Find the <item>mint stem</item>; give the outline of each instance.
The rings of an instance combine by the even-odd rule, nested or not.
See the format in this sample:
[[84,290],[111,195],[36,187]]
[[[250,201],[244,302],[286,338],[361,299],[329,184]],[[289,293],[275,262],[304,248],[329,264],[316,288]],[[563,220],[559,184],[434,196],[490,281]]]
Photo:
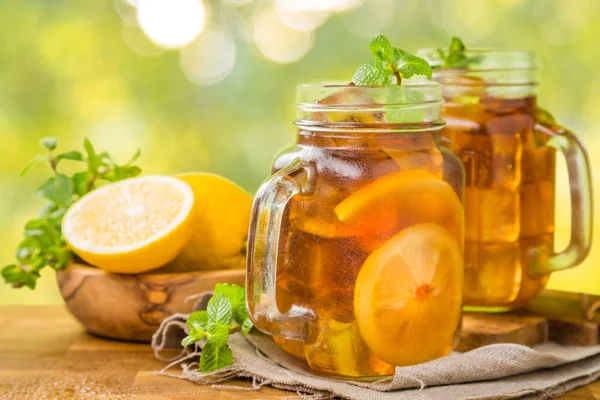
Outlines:
[[401,85],[402,83],[402,79],[401,75],[397,69],[392,65],[392,69],[395,76],[396,77],[397,85]]
[[94,188],[95,183],[96,179],[96,177],[92,177],[88,182],[86,189],[86,193],[92,191]]
[[56,158],[53,155],[51,151],[49,151],[48,154],[48,161],[51,168],[54,174],[56,175],[58,174],[57,167],[58,163]]

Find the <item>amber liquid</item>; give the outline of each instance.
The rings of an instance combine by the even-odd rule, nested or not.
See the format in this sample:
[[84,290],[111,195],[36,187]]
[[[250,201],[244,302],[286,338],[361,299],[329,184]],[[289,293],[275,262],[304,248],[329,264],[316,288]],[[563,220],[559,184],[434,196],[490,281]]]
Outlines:
[[[305,360],[312,369],[331,375],[350,377],[372,377],[393,374],[394,367],[375,356],[362,338],[356,321],[353,302],[356,279],[361,267],[369,255],[397,232],[382,231],[365,235],[345,232],[334,212],[335,206],[361,188],[377,179],[404,169],[423,169],[442,177],[444,159],[429,134],[390,138],[354,138],[337,139],[314,134],[300,133],[298,147],[283,154],[275,161],[274,172],[298,157],[309,161],[309,165],[304,172],[294,178],[304,187],[311,187],[309,193],[297,195],[288,203],[281,232],[278,263],[277,296],[278,307],[283,313],[296,305],[312,311],[315,315],[308,343],[275,338],[276,343],[287,352]],[[446,355],[452,350],[454,338],[450,338],[443,345],[438,357]],[[462,243],[462,226],[455,228],[456,240]],[[457,328],[460,322],[455,320]]]
[[465,216],[465,275],[464,302],[467,308],[494,311],[503,311],[524,305],[545,287],[548,275],[535,277],[530,274],[530,266],[536,263],[543,263],[553,249],[554,213],[555,150],[546,146],[547,137],[534,129],[537,123],[534,97],[522,99],[508,100],[485,98],[477,105],[454,104],[449,98],[442,113],[447,123],[442,132],[450,148],[462,158],[466,173]]

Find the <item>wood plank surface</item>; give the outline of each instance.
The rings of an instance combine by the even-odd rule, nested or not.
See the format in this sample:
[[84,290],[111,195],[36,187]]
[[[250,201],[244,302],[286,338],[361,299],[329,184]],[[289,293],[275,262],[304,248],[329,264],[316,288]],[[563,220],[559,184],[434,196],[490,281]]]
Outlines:
[[532,315],[544,317],[549,321],[549,339],[562,344],[586,346],[600,344],[600,313],[590,313],[590,307],[600,300],[600,296],[556,291],[547,291],[533,299],[527,307],[514,312],[521,315]]
[[549,327],[547,319],[541,317],[531,316],[516,316],[509,314],[488,314],[475,313],[464,315],[460,341],[455,350],[463,352],[487,345],[499,343],[516,343],[530,346],[535,344],[547,342],[549,337]]
[[[155,359],[149,345],[105,340],[88,335],[83,330],[62,306],[0,306],[0,400],[82,399],[151,400],[157,399],[194,400],[204,399],[225,400],[283,399],[293,398],[294,393],[266,387],[258,391],[243,391],[224,388],[216,389],[153,374],[165,364]],[[564,395],[560,398],[576,400],[600,399],[600,383],[596,382]],[[250,388],[249,382],[236,380],[228,384]]]
[[600,302],[600,296],[547,290],[532,300],[528,306],[508,313],[489,314],[479,313],[464,313],[463,326],[460,342],[457,347],[457,351],[467,351],[486,345],[497,343],[516,343],[530,346],[548,341],[548,340],[567,345],[586,346],[596,345],[600,343],[600,315],[591,311],[591,306]]

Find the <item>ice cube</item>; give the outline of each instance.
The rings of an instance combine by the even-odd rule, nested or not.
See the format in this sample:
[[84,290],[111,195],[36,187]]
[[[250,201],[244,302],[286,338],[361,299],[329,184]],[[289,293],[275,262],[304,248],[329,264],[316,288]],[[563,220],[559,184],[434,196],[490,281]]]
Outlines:
[[524,184],[520,188],[520,228],[522,237],[533,237],[539,235],[551,233],[554,231],[554,182],[549,180],[542,180],[540,181]]
[[521,278],[521,268],[519,247],[517,243],[489,243],[467,242],[465,246],[465,270],[464,297],[466,305],[492,305],[507,304],[513,301],[519,293]]
[[309,365],[314,369],[339,375],[350,376],[362,376],[377,375],[371,370],[370,363],[371,352],[361,336],[356,322],[348,322],[350,323],[339,322],[333,319],[324,319],[320,321],[318,329],[319,333],[315,341],[306,346],[306,358]]
[[482,242],[499,241],[508,242],[517,240],[519,236],[520,226],[520,198],[518,189],[500,187],[496,188],[484,189],[476,187],[467,187],[465,193],[465,237],[467,241],[477,241]]

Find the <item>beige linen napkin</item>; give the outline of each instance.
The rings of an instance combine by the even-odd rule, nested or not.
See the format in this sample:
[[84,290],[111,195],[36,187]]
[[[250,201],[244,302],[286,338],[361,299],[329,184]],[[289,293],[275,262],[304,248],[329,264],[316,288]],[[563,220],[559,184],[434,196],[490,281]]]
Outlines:
[[[186,314],[175,314],[163,322],[153,338],[152,345],[158,358],[170,362],[160,373],[185,379],[203,384],[215,384],[228,385],[222,381],[237,377],[252,378],[256,390],[265,385],[297,392],[316,400],[334,397],[361,400],[382,400],[408,398],[417,400],[424,399],[512,399],[516,398],[537,399],[550,398],[582,385],[592,382],[600,377],[600,346],[585,347],[565,346],[550,342],[533,348],[512,344],[498,344],[486,346],[464,353],[454,353],[448,357],[409,367],[397,367],[394,376],[377,382],[361,382],[331,379],[315,376],[304,362],[288,355],[277,347],[269,336],[254,332],[245,339],[240,335],[231,336],[230,343],[234,356],[234,365],[211,373],[200,373],[197,368],[201,345],[197,345],[194,351],[187,349],[173,359],[164,359],[161,354],[163,350],[170,348],[180,348],[180,341],[187,334]],[[195,309],[201,309],[205,307],[210,294],[203,294]]]

